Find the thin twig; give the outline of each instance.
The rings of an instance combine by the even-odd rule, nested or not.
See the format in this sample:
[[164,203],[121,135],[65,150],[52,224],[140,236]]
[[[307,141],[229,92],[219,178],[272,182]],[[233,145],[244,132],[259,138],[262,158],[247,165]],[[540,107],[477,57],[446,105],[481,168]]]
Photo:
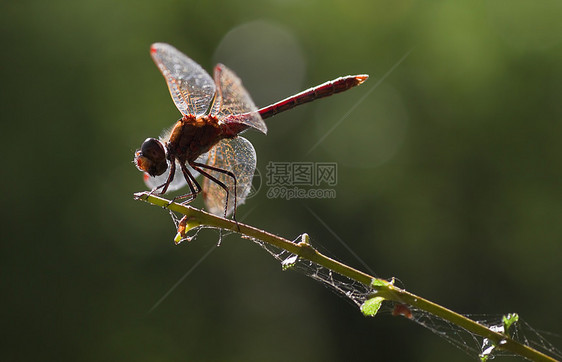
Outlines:
[[166,199],[155,196],[145,192],[135,194],[136,199],[145,201],[157,206],[161,206],[182,214],[186,216],[186,232],[195,227],[203,225],[224,229],[256,239],[287,251],[367,286],[372,290],[371,297],[381,297],[386,300],[409,305],[441,318],[470,332],[492,341],[497,349],[505,350],[534,361],[545,361],[556,362],[555,359],[540,352],[511,338],[505,334],[494,331],[487,327],[458,313],[397,287],[390,281],[374,277],[368,274],[355,269],[320,253],[307,242],[303,241],[296,243],[265,231],[248,225],[232,221],[189,206],[173,203]]

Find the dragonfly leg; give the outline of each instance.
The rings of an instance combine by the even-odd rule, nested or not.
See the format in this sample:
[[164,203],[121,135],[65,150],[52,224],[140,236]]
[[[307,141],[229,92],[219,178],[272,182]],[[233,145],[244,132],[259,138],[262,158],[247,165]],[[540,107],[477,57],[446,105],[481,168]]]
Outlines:
[[208,178],[213,181],[225,190],[226,194],[225,211],[225,219],[227,214],[228,209],[229,191],[227,186],[223,183],[217,179],[201,169],[202,168],[210,169],[211,170],[228,175],[233,179],[234,183],[234,199],[233,218],[239,230],[238,222],[236,220],[236,213],[237,183],[236,176],[232,172],[201,163],[193,162],[189,164],[200,173]]
[[186,167],[184,163],[180,164],[182,172],[190,190],[190,193],[174,197],[170,203],[183,199],[187,198],[188,200],[182,202],[182,204],[187,204],[194,200],[199,193],[200,193],[202,189],[201,187],[193,176]]

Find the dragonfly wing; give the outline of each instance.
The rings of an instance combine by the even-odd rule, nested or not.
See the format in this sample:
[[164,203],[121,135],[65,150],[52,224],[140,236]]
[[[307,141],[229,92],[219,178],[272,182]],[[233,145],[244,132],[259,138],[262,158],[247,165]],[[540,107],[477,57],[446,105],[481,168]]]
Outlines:
[[217,98],[210,114],[215,115],[225,123],[237,123],[246,125],[254,128],[264,133],[267,133],[267,128],[249,94],[243,86],[241,81],[232,71],[222,64],[218,64],[215,68],[214,74],[216,86],[218,90],[217,94]]
[[[208,152],[207,165],[223,170],[232,172],[236,178],[236,206],[243,204],[251,190],[253,178],[256,166],[256,153],[251,143],[243,137],[236,137],[231,139],[223,139]],[[208,210],[217,215],[223,215],[225,210],[226,194],[225,190],[215,182],[207,178],[203,178],[203,195],[205,204]],[[229,188],[229,195],[227,211],[227,215],[230,215],[234,209],[234,180],[227,174],[204,169]]]
[[[153,177],[144,172],[144,181],[148,188],[152,190],[156,187],[163,185],[166,181],[170,171],[170,167],[166,172],[159,176]],[[180,189],[186,185],[187,183],[185,179],[181,170],[180,164],[176,161],[176,168],[175,172],[174,177],[168,188],[168,191],[174,191]],[[198,177],[199,173],[191,168],[192,167],[186,166],[194,177]]]
[[156,43],[151,46],[151,56],[165,78],[173,100],[176,106],[183,115],[200,115],[205,113],[213,99],[216,90],[214,81],[210,76],[201,66],[172,46],[164,43]]

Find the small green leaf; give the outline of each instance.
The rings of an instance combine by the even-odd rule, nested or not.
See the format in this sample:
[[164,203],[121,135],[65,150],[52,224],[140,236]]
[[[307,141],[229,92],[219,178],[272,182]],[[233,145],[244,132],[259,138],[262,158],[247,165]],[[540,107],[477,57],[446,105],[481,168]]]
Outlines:
[[510,328],[514,323],[518,322],[519,318],[518,314],[516,313],[509,313],[508,315],[504,315],[502,318],[503,325],[504,327],[504,333],[507,334]]
[[383,297],[374,297],[367,300],[362,304],[360,308],[362,313],[366,316],[368,316],[372,317],[376,315],[381,306],[384,299]]

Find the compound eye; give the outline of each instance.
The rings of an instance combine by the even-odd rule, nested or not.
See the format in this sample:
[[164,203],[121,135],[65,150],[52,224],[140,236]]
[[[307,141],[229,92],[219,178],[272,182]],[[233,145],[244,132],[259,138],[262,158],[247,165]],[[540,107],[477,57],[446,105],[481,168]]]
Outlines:
[[151,176],[158,176],[163,174],[167,170],[168,166],[166,159],[166,152],[161,142],[153,138],[148,138],[143,143],[140,150],[136,151],[134,161],[138,169],[147,173]]
[[141,146],[141,154],[145,157],[156,163],[159,163],[165,160],[166,156],[166,153],[163,146],[161,142],[154,138],[147,138]]

